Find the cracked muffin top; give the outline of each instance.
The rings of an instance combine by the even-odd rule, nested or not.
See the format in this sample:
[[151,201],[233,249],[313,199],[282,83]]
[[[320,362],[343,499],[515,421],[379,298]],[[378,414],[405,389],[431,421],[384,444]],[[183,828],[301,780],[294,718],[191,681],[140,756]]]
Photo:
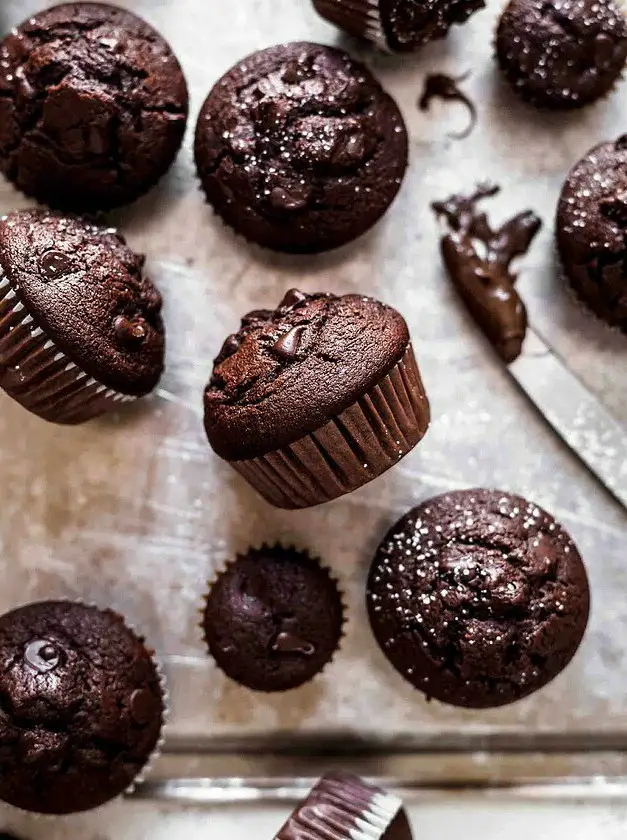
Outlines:
[[394,667],[411,683],[429,697],[457,706],[484,708],[504,705],[525,697],[548,683],[566,667],[582,641],[589,613],[589,589],[585,567],[573,541],[552,516],[531,502],[513,494],[479,489],[454,492],[428,500],[408,513],[393,526],[378,549],[370,571],[367,593],[369,617],[377,642]]
[[361,397],[391,370],[407,349],[410,340],[406,323],[397,311],[371,298],[356,295],[306,294],[290,289],[276,310],[258,310],[245,315],[239,331],[228,337],[214,363],[213,375],[205,391],[205,426],[210,443],[218,455],[229,460],[254,458],[294,442],[323,425]]
[[627,57],[627,20],[618,5],[611,0],[512,0],[501,17],[496,40],[497,59],[506,77],[522,97],[539,106],[557,109],[577,108],[603,97],[611,91],[624,68]]
[[92,809],[124,792],[145,765],[158,744],[163,720],[163,695],[160,679],[149,651],[116,613],[77,603],[49,601],[26,605],[0,617],[0,648],[3,668],[0,677],[0,799],[25,810],[58,815]]
[[188,93],[181,67],[167,43],[151,26],[128,11],[101,3],[68,3],[43,11],[30,18],[5,38],[0,47],[0,169],[21,191],[57,208],[87,213],[129,203],[154,185],[170,166],[182,141],[188,113]]
[[250,241],[280,251],[300,253],[325,251],[349,242],[367,231],[383,214],[398,192],[407,164],[407,137],[403,119],[394,101],[384,91],[368,69],[341,51],[310,43],[293,43],[272,47],[245,58],[219,80],[203,105],[196,128],[195,155],[199,177],[208,199],[225,223]]

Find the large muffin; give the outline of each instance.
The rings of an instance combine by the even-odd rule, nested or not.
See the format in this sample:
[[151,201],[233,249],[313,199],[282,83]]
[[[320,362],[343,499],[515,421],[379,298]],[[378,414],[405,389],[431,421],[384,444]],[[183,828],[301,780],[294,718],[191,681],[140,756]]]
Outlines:
[[627,134],[614,142],[607,142],[595,147],[576,164],[566,179],[558,205],[556,232],[558,248],[567,278],[578,296],[605,322],[627,333]]
[[319,504],[355,490],[397,463],[425,434],[429,421],[429,407],[412,350],[407,324],[397,311],[373,299],[357,295],[305,294],[291,289],[275,310],[258,310],[244,316],[240,330],[227,338],[215,362],[212,376],[205,392],[205,427],[211,446],[252,484],[267,500],[279,507],[296,508]]
[[584,564],[571,538],[550,514],[518,495],[490,490],[468,490],[449,493],[429,500],[410,511],[392,527],[380,545],[370,571],[367,592],[368,611],[373,632],[386,657],[405,679],[428,696],[453,705],[476,708],[501,706],[523,698],[546,685],[564,669],[578,649],[586,628],[589,610],[589,588]]
[[217,82],[203,105],[196,128],[195,155],[199,178],[210,203],[226,224],[250,241],[276,250],[296,253],[324,251],[345,244],[367,231],[384,213],[398,192],[407,164],[407,137],[404,122],[396,104],[383,90],[367,68],[337,49],[309,43],[292,43],[272,47],[243,59]]
[[369,40],[382,49],[391,52],[410,52],[423,46],[430,41],[445,37],[452,25],[464,23],[471,15],[485,6],[485,0],[313,0],[313,5],[320,15],[352,36]]
[[183,139],[188,111],[188,93],[181,67],[166,41],[150,25],[130,12],[104,3],[67,3],[37,13],[8,35],[0,45],[0,169],[22,191],[56,208],[82,212],[103,210],[132,201],[152,187],[171,165]]
[[164,365],[164,333],[159,292],[143,272],[144,257],[133,252],[116,231],[85,222],[79,218],[38,210],[17,211],[0,219],[0,387],[29,410],[50,422],[81,423],[151,391],[159,380]]
[[0,800],[25,810],[50,814],[65,814],[92,809],[123,793],[140,773],[157,747],[162,728],[164,707],[161,681],[150,652],[116,613],[82,604],[50,601],[24,606],[0,617],[0,657],[3,663],[0,679]]

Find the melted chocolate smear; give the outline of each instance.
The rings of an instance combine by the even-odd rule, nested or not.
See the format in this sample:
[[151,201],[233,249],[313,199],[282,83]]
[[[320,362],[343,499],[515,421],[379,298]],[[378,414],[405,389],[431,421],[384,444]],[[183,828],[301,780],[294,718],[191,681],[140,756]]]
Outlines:
[[272,652],[277,653],[295,653],[307,657],[312,656],[315,652],[315,647],[312,643],[308,642],[289,632],[280,631],[272,644]]
[[467,128],[461,133],[449,133],[449,137],[453,139],[464,139],[470,135],[476,125],[478,117],[476,106],[458,86],[459,83],[464,81],[469,77],[468,73],[456,78],[443,74],[432,74],[426,77],[423,93],[418,103],[420,110],[427,111],[430,107],[432,100],[438,98],[448,102],[459,102],[467,107],[470,117],[470,122]]
[[477,205],[482,199],[496,195],[501,188],[495,186],[481,186],[469,197],[455,195],[444,202],[436,202],[431,206],[437,216],[445,218],[451,230],[441,241],[442,254],[450,278],[474,318],[505,362],[510,363],[520,355],[527,328],[527,314],[525,305],[515,289],[517,276],[509,269],[513,260],[527,252],[543,222],[529,210],[514,217],[497,230],[492,230],[486,214],[479,211]]

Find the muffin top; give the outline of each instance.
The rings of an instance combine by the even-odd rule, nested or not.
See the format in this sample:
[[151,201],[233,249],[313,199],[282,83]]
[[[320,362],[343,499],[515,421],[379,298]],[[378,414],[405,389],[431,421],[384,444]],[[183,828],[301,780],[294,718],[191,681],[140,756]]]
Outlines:
[[0,269],[33,320],[59,348],[84,371],[106,386],[126,394],[141,395],[151,391],[162,374],[164,354],[164,332],[160,313],[162,302],[158,290],[143,273],[144,258],[130,250],[122,236],[113,230],[99,227],[77,218],[39,210],[25,210],[12,213],[0,219]]
[[300,840],[321,838],[340,840],[411,840],[412,834],[401,800],[384,790],[372,786],[356,776],[342,773],[323,776],[276,835],[274,840]]
[[291,289],[275,310],[257,310],[246,315],[238,332],[228,337],[214,363],[213,375],[205,391],[205,426],[210,443],[218,455],[229,460],[241,460],[257,457],[294,442],[323,425],[361,397],[393,368],[408,347],[409,335],[406,323],[397,311],[373,299],[356,295],[306,294]]
[[284,252],[315,252],[337,247],[363,234],[383,213],[398,191],[407,163],[407,138],[403,119],[394,101],[385,93],[367,68],[340,51],[311,43],[293,43],[268,48],[241,61],[214,86],[202,108],[196,129],[195,154],[199,176],[208,198],[225,222],[250,241]]
[[92,809],[124,792],[148,760],[158,743],[163,719],[163,699],[159,676],[146,648],[115,612],[69,602],[43,602],[24,606],[0,617],[0,655],[4,666],[0,678],[0,799],[17,807],[42,813],[59,814]]
[[67,3],[37,13],[6,37],[0,46],[0,168],[22,190],[58,208],[80,211],[95,211],[126,203],[150,188],[168,168],[182,140],[188,112],[188,93],[183,73],[167,42],[150,26],[131,12],[102,3]]
[[445,36],[453,24],[465,22],[473,13],[485,6],[484,0],[420,0],[379,0],[380,14],[389,48],[400,52],[413,50],[431,41]]
[[499,62],[508,79],[523,96],[538,105],[555,108],[570,108],[582,106],[603,96],[610,91],[623,68],[627,57],[627,20],[618,5],[612,0],[512,0],[501,17],[496,43]]
[[589,589],[583,561],[568,534],[548,513],[517,495],[486,490],[469,490],[450,493],[430,500],[412,510],[392,527],[378,549],[369,574],[367,597],[371,625],[382,650],[397,670],[411,683],[430,697],[455,705],[478,708],[504,705],[530,694],[552,680],[570,661],[584,636],[589,610]]
[[595,259],[610,260],[614,257],[624,259],[626,248],[627,214],[627,134],[614,142],[606,142],[595,147],[574,166],[565,182],[558,207],[557,224],[557,234],[564,257],[568,262],[583,265],[589,264]]
[[309,681],[321,671],[336,651],[342,634],[343,606],[336,584],[327,571],[305,552],[279,546],[264,546],[260,549],[251,549],[244,555],[240,555],[219,575],[208,596],[203,618],[203,629],[210,652],[223,671],[232,679],[253,690],[269,692],[289,690]]

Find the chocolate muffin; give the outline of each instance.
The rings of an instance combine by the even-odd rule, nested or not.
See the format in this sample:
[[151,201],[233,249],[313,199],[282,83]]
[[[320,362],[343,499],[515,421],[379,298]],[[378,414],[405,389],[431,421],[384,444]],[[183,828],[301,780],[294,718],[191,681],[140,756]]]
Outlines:
[[487,490],[465,490],[433,498],[410,511],[392,527],[378,549],[370,571],[367,592],[367,603],[372,629],[381,649],[398,672],[430,698],[461,707],[482,708],[501,706],[523,698],[547,684],[563,670],[575,654],[585,633],[589,610],[589,589],[583,561],[568,534],[548,513],[517,495]]
[[182,70],[170,47],[153,28],[130,12],[103,3],[79,2],[60,5],[36,14],[10,33],[0,45],[0,170],[22,191],[56,208],[84,212],[103,210],[132,201],[152,187],[172,164],[182,141],[188,113],[188,93]]
[[133,253],[115,230],[102,228],[80,219],[39,210],[16,211],[0,219],[0,387],[30,411],[47,420],[67,424],[83,422],[151,391],[161,376],[164,359],[164,341],[160,293],[143,273],[144,257]]
[[367,39],[385,51],[402,53],[414,51],[429,42],[446,36],[452,25],[464,23],[472,14],[485,7],[485,0],[409,0],[313,0],[313,5],[320,15],[352,36]]
[[604,321],[627,333],[627,134],[614,142],[604,143],[592,149],[570,172],[563,187],[557,214],[557,244],[567,278],[578,296]]
[[214,364],[213,375],[205,391],[205,426],[210,445],[273,505],[285,508],[301,508],[320,504],[350,492],[382,474],[410,451],[426,433],[429,423],[429,406],[414,356],[406,323],[397,311],[373,299],[358,295],[304,294],[294,289],[288,292],[276,310],[257,310],[243,317],[240,330],[227,338]]
[[279,692],[293,689],[313,679],[331,659],[339,646],[342,635],[343,605],[336,583],[324,568],[306,552],[277,545],[273,547],[265,545],[260,549],[251,549],[244,555],[240,555],[218,576],[207,597],[202,626],[209,651],[225,674],[242,685],[256,691]]
[[275,840],[330,840],[412,840],[411,829],[400,799],[381,789],[370,785],[358,777],[347,774],[332,774],[322,778],[275,836]]
[[0,655],[3,665],[0,681],[0,800],[22,809],[47,814],[65,814],[93,809],[125,792],[140,773],[158,746],[164,715],[164,700],[160,677],[149,650],[116,613],[82,604],[50,601],[26,605],[0,617]]
[[627,20],[615,0],[511,0],[501,17],[496,40],[497,58],[504,75],[522,97],[535,105],[552,109],[569,109],[581,107],[601,98],[610,92],[621,74],[627,58]]
[[318,252],[344,245],[367,231],[386,211],[399,190],[407,166],[408,140],[401,112],[367,69],[339,50],[308,43],[290,43],[257,52],[237,64],[213,87],[202,108],[196,130],[195,153],[198,175],[210,203],[226,224],[250,241],[275,250],[296,253]]

